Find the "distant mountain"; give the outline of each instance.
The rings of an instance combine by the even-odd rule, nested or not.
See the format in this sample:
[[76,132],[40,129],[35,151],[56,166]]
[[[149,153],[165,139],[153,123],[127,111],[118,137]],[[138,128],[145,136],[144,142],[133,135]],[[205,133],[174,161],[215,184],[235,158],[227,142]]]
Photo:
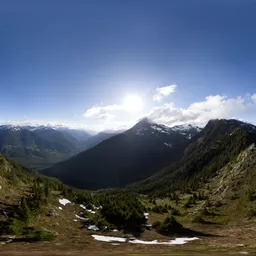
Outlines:
[[91,137],[84,142],[82,143],[81,148],[81,149],[86,150],[91,148],[95,146],[103,141],[112,137],[122,132],[115,132],[117,133],[113,132],[101,132]]
[[187,136],[188,139],[190,139],[196,135],[198,133],[202,131],[202,128],[201,128],[197,126],[196,127],[189,124],[190,125],[180,125],[172,127],[172,130],[177,131],[182,134],[186,136]]
[[[201,187],[221,171],[226,165],[228,170],[235,164],[244,159],[237,160],[238,156],[245,150],[256,143],[256,126],[236,120],[211,120],[201,132],[196,135],[189,145],[185,149],[183,157],[178,161],[166,167],[152,176],[142,181],[129,186],[131,188],[137,190],[141,193],[151,193],[157,196],[166,196],[175,191],[185,188],[188,190],[194,191]],[[247,165],[250,166],[250,160]],[[226,173],[226,177],[230,174]]]
[[84,144],[87,139],[92,136],[85,131],[81,130],[77,130],[61,127],[39,126],[22,126],[2,125],[0,128],[0,152],[4,154],[8,158],[16,160],[19,163],[29,168],[36,169],[44,168],[62,160],[66,159],[79,152],[79,147]]
[[105,140],[96,146],[81,153],[63,162],[59,163],[47,169],[42,171],[42,173],[51,176],[57,177],[65,183],[77,187],[82,188],[95,189],[111,187],[117,187],[124,186],[128,184],[145,178],[153,174],[158,170],[169,164],[181,156],[185,147],[193,136],[194,136],[201,130],[191,126],[183,129],[174,129],[154,123],[147,119],[143,119],[138,123],[127,131]]

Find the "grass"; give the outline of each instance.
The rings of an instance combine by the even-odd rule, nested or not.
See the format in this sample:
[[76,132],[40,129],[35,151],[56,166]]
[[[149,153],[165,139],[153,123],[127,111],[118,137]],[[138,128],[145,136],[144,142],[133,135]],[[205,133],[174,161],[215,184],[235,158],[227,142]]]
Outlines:
[[[197,200],[186,209],[184,206],[192,194],[186,194],[180,195],[179,203],[176,205],[175,201],[167,198],[161,199],[156,199],[154,204],[147,196],[141,196],[140,199],[146,210],[150,212],[148,223],[152,224],[158,220],[161,224],[172,211],[171,207],[180,213],[174,218],[186,228],[191,230],[214,235],[210,237],[201,237],[201,239],[184,245],[174,246],[151,246],[127,244],[123,244],[116,246],[111,244],[94,241],[91,236],[91,232],[81,228],[82,224],[80,221],[74,222],[75,215],[81,211],[79,205],[72,204],[63,206],[63,210],[58,209],[59,204],[56,198],[60,195],[54,193],[47,207],[55,209],[58,213],[58,217],[51,217],[41,214],[34,224],[40,223],[43,228],[53,232],[45,233],[40,233],[38,226],[30,233],[38,242],[36,244],[28,244],[23,241],[19,240],[19,243],[8,243],[2,246],[0,252],[9,255],[27,255],[62,255],[66,254],[75,255],[86,254],[87,255],[101,253],[113,255],[118,254],[127,255],[131,254],[135,255],[178,254],[182,253],[190,255],[195,252],[197,256],[199,252],[208,254],[218,252],[234,252],[245,251],[249,252],[256,249],[255,241],[256,219],[254,216],[256,203],[254,199],[249,197],[247,192],[249,188],[256,188],[256,178],[247,174],[251,169],[236,170],[238,163],[234,162],[228,171],[229,175],[226,175],[225,170],[220,170],[215,177],[210,180],[200,188],[210,200]],[[21,196],[30,194],[30,192],[26,184],[20,184],[13,188],[7,183],[1,183],[3,189],[0,190],[1,208],[16,206]],[[166,235],[158,234],[153,228],[139,235],[141,240],[167,240],[171,239],[173,235]],[[171,206],[168,212],[156,213],[149,210],[156,206]],[[117,236],[122,236],[122,232],[103,232],[102,234]],[[59,234],[54,241],[49,241],[55,231]],[[238,197],[231,199],[234,192]],[[42,240],[47,240],[47,242],[42,242]],[[247,178],[241,178],[242,175]],[[44,229],[40,232],[46,232]]]

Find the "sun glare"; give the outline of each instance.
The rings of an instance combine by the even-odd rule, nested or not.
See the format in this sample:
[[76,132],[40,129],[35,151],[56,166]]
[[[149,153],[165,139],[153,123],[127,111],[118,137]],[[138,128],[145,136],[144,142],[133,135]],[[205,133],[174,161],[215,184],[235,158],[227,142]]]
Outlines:
[[143,102],[141,98],[138,95],[134,94],[130,94],[128,95],[124,98],[123,105],[124,106],[126,110],[133,112],[137,112],[141,110],[142,110],[143,106]]

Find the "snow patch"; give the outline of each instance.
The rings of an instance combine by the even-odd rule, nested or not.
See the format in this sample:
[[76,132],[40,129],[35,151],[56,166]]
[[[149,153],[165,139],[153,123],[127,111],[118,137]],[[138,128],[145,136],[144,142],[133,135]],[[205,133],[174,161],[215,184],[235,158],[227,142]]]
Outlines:
[[152,244],[165,245],[178,245],[188,243],[186,242],[191,241],[199,239],[200,238],[194,237],[192,238],[176,238],[176,239],[165,242],[159,242],[156,240],[152,241],[148,241],[138,240],[139,239],[129,241],[129,243],[140,244],[144,244],[148,245]]
[[[90,227],[89,225],[87,229],[89,230],[98,231],[99,231],[99,228],[95,225],[90,225]],[[93,235],[92,234],[92,236],[93,236]]]
[[58,208],[61,210],[62,210],[62,207],[59,206]]
[[143,226],[149,228],[153,226],[150,224],[144,224]]
[[59,203],[65,206],[67,204],[72,203],[67,199],[59,199]]
[[165,142],[164,145],[171,148],[172,146],[172,144],[168,143]]
[[[81,204],[80,205],[81,209],[82,208],[88,212],[91,212],[89,213],[95,214],[96,212],[92,210],[85,208],[87,207]],[[96,209],[101,209],[102,207],[101,206]]]
[[96,212],[92,210],[88,209],[87,208],[87,212],[89,212],[93,214],[97,213]]
[[75,217],[82,220],[88,220],[90,218],[86,218],[76,215],[75,213]]
[[171,129],[165,126],[161,125],[162,126],[158,125],[160,126],[152,125],[151,126],[152,129],[162,133],[169,134],[170,134],[171,130]]
[[107,236],[99,235],[92,235],[93,238],[98,241],[107,242],[126,242],[127,240],[126,238],[116,237]]
[[189,238],[177,238],[173,240],[170,240],[166,242],[158,242],[157,240],[149,241],[145,241],[137,239],[133,240],[130,240],[126,238],[119,237],[115,237],[99,235],[92,235],[93,238],[98,241],[107,242],[128,242],[134,244],[139,244],[152,245],[150,244],[157,245],[177,245],[184,244],[190,241],[198,240],[200,238],[195,237]]

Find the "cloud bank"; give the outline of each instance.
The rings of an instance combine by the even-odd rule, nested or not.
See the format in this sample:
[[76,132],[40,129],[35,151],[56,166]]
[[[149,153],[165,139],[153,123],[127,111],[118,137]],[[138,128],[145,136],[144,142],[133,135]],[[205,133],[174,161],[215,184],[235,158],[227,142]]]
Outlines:
[[159,102],[163,100],[165,98],[169,96],[173,93],[174,93],[177,87],[178,86],[174,84],[172,85],[171,85],[163,87],[159,87],[155,89],[155,92],[153,96],[153,101],[157,101]]
[[207,96],[203,101],[193,103],[186,108],[179,108],[174,105],[174,103],[166,103],[160,106],[155,107],[149,112],[147,116],[156,122],[162,123],[170,126],[186,124],[203,125],[207,123],[211,119],[232,118],[234,117],[239,118],[240,115],[248,112],[253,109],[256,109],[256,101],[255,103],[245,98],[240,96],[235,98],[229,98],[226,96],[216,95],[211,96]]
[[256,93],[243,95],[245,96],[230,97],[218,94],[214,95],[210,95],[196,102],[192,102],[189,106],[185,107],[178,106],[173,102],[168,101],[168,96],[175,92],[177,85],[171,85],[163,87],[159,87],[154,90],[153,99],[152,94],[146,98],[150,101],[145,110],[141,109],[137,112],[133,100],[129,99],[128,104],[120,103],[116,103],[108,105],[96,105],[89,108],[84,112],[80,120],[75,125],[70,122],[50,122],[33,120],[20,122],[18,121],[0,122],[1,124],[24,125],[31,125],[36,126],[41,125],[70,127],[76,129],[85,129],[96,132],[104,130],[110,130],[127,129],[134,125],[138,120],[144,117],[149,117],[152,121],[169,126],[188,124],[203,126],[211,119],[231,118],[242,119],[252,123],[256,124],[256,119],[255,115],[256,111]]
[[256,119],[252,120],[248,120],[247,116],[252,114],[256,109],[256,94],[248,94],[244,96],[230,97],[222,95],[210,95],[199,101],[191,103],[187,108],[176,106],[174,102],[168,102],[168,96],[176,92],[177,85],[171,85],[163,87],[159,87],[154,90],[154,92],[151,105],[146,112],[133,113],[132,120],[128,118],[123,121],[119,120],[126,116],[125,109],[120,105],[116,104],[105,106],[95,106],[89,109],[85,112],[84,117],[89,118],[94,118],[101,121],[103,125],[110,127],[117,125],[135,124],[136,121],[143,117],[149,117],[152,121],[170,126],[189,124],[201,126],[205,125],[210,119],[220,119],[224,118],[226,119],[231,118],[244,119],[252,123],[256,122]]

